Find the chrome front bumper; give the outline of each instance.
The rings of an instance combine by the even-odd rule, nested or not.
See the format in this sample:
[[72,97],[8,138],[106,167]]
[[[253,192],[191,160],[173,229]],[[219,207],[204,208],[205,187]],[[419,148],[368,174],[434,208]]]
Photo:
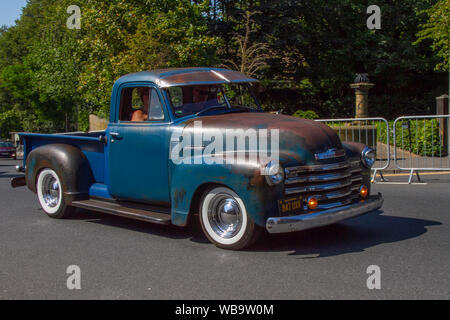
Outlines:
[[378,195],[371,196],[365,200],[347,205],[303,215],[280,217],[272,217],[267,219],[266,228],[269,233],[285,233],[309,229],[328,225],[347,219],[371,212],[380,208],[384,201],[381,194],[379,192]]

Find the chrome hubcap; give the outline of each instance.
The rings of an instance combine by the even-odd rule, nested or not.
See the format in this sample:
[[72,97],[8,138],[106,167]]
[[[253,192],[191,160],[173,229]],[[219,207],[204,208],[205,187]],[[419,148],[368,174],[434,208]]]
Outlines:
[[234,237],[240,230],[242,225],[242,214],[239,205],[235,199],[229,195],[225,194],[217,194],[211,201],[208,207],[208,216],[209,222],[214,232],[221,237],[226,239]]
[[51,175],[47,175],[46,177],[45,175],[42,185],[42,192],[43,198],[47,206],[52,207],[52,208],[56,207],[59,201],[60,194],[59,189],[60,189],[59,184],[55,177]]

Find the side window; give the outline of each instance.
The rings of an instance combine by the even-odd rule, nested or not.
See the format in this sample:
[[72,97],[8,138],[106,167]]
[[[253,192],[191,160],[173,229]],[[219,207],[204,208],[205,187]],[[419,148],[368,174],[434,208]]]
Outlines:
[[133,121],[138,122],[164,120],[164,114],[162,105],[157,92],[155,88],[147,87],[131,87],[122,89],[119,121]]

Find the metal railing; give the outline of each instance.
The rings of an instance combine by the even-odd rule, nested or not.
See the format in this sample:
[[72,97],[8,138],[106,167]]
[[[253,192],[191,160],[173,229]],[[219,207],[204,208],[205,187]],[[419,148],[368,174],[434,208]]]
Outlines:
[[371,146],[376,152],[376,160],[372,169],[374,172],[373,178],[377,173],[389,167],[390,163],[390,131],[388,122],[385,118],[377,117],[373,118],[357,118],[335,119],[319,119],[315,121],[324,123],[334,129],[342,141],[358,142]]
[[[373,169],[372,183],[378,172],[384,182],[385,180],[380,170],[390,169],[410,172],[408,183],[412,183],[414,172],[420,182],[419,171],[450,171],[450,115],[432,115],[430,116],[403,116],[396,119],[393,123],[391,129],[387,120],[382,118],[319,119],[315,121],[323,122],[334,129],[342,141],[358,142],[369,145],[376,150],[376,161]],[[391,155],[391,147],[394,151]]]
[[394,164],[397,169],[410,171],[410,175],[408,183],[411,183],[415,171],[419,182],[420,180],[419,171],[439,171],[450,170],[450,163],[449,150],[450,152],[448,129],[450,115],[434,115],[432,116],[403,116],[398,118],[394,121],[392,130],[393,138],[393,160]]

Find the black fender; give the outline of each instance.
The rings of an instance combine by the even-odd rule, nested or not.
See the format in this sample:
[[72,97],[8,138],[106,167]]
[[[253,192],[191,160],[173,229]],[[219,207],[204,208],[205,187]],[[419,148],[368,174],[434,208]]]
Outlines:
[[74,146],[66,144],[50,144],[38,147],[31,151],[28,156],[26,162],[26,170],[25,175],[28,188],[35,193],[37,192],[36,188],[37,178],[40,171],[46,168],[54,170],[61,179],[62,188],[65,200],[69,205],[72,201],[79,200],[88,199],[90,186],[95,182],[88,160],[81,150]]

